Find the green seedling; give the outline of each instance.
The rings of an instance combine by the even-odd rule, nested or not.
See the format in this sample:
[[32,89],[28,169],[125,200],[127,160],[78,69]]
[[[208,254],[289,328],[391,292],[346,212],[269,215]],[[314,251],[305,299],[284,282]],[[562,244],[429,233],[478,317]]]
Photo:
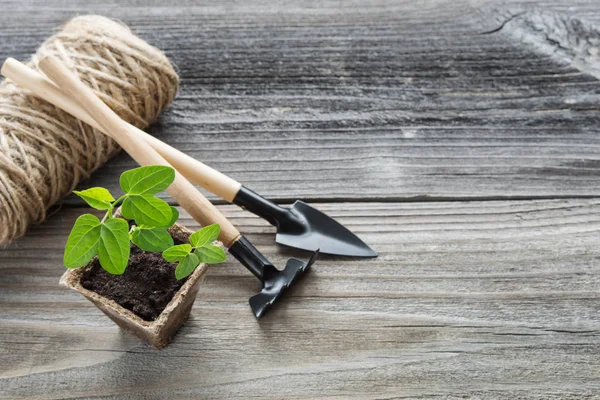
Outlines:
[[[173,168],[162,166],[147,166],[124,172],[120,178],[120,185],[125,193],[116,200],[108,190],[100,187],[74,192],[93,208],[107,211],[101,220],[93,214],[84,214],[77,219],[68,238],[64,255],[64,263],[67,268],[76,268],[86,265],[96,254],[102,267],[111,274],[122,274],[126,269],[130,254],[130,241],[145,251],[160,252],[174,245],[173,240],[167,229],[175,223],[179,215],[176,209],[153,195],[164,190],[173,182],[175,175]],[[122,205],[122,218],[114,218],[113,211],[118,205]],[[131,228],[127,220],[135,222]]]
[[[120,178],[120,185],[125,193],[116,200],[107,189],[99,187],[74,192],[93,208],[107,212],[101,220],[93,214],[84,214],[77,219],[67,241],[64,256],[64,263],[67,268],[76,268],[86,265],[96,254],[102,267],[111,274],[123,274],[127,266],[130,254],[130,241],[143,250],[157,252],[173,246],[173,239],[166,230],[175,223],[179,215],[177,210],[153,195],[164,190],[173,182],[175,175],[173,168],[164,166],[146,166],[124,172]],[[118,205],[122,206],[121,210],[123,218],[114,218],[113,211]],[[130,229],[129,220],[134,222]]]
[[167,249],[163,253],[163,257],[170,262],[178,262],[175,273],[177,279],[182,279],[190,275],[200,263],[215,264],[225,261],[226,257],[224,250],[220,247],[212,244],[218,237],[220,233],[220,227],[217,223],[204,227],[190,236],[190,244],[185,244],[173,246]]
[[[175,223],[180,215],[176,209],[154,195],[164,190],[173,182],[175,175],[173,168],[164,166],[146,166],[124,172],[120,178],[120,186],[125,193],[116,200],[107,189],[99,187],[74,192],[93,208],[107,212],[101,220],[93,214],[84,214],[77,219],[68,238],[64,255],[64,263],[67,268],[78,268],[88,264],[93,257],[97,255],[100,264],[107,272],[117,275],[123,274],[128,264],[130,253],[130,241],[144,251],[155,252],[164,252],[163,256],[167,261],[179,263],[176,269],[176,279],[182,279],[190,275],[200,263],[218,263],[224,261],[226,257],[222,248],[212,245],[220,233],[220,226],[216,224],[205,227],[190,236],[190,244],[174,246],[174,242],[167,229]],[[113,211],[120,204],[123,219],[114,217]]]

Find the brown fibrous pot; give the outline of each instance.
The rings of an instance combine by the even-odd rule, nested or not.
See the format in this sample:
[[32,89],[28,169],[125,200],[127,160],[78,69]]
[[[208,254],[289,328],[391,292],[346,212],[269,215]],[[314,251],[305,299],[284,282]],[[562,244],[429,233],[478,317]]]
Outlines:
[[[160,315],[153,321],[146,321],[114,301],[102,296],[96,292],[83,288],[81,280],[85,273],[91,269],[96,258],[82,268],[67,270],[60,279],[60,284],[77,291],[93,303],[122,329],[131,333],[148,342],[158,349],[163,348],[168,344],[179,329],[187,320],[209,264],[200,264],[188,278],[181,288],[174,296]],[[178,223],[169,228],[169,232],[173,237],[184,232],[189,235],[193,232]]]

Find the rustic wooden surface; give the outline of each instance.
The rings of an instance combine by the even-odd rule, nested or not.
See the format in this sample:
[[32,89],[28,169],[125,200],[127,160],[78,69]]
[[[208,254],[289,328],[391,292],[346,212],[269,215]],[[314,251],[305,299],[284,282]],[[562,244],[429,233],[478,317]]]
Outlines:
[[[600,3],[596,1],[420,1],[396,0],[271,2],[258,0],[213,2],[171,1],[1,1],[0,6],[0,57],[27,59],[54,27],[76,14],[97,13],[122,19],[149,42],[164,49],[179,68],[183,84],[176,102],[150,130],[162,139],[216,167],[271,198],[286,203],[302,197],[342,221],[381,253],[376,260],[358,260],[322,257],[304,281],[259,323],[250,313],[246,299],[258,289],[258,283],[233,260],[212,268],[188,322],[167,350],[157,351],[120,331],[83,297],[59,287],[63,244],[74,219],[84,211],[80,202],[70,197],[48,221],[0,252],[0,398],[107,398],[130,399],[179,398],[541,398],[600,398]],[[275,246],[270,225],[232,206],[219,206],[276,264],[301,253]],[[82,186],[106,185],[114,188],[118,174],[134,164],[121,154]],[[183,222],[193,228],[196,224],[184,215]]]

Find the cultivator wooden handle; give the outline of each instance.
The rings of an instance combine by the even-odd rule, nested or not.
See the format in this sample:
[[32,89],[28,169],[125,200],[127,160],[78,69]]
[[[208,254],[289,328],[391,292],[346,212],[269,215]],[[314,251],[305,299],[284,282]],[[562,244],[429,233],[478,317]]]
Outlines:
[[[110,136],[140,165],[160,165],[171,166],[171,164],[144,140],[139,140],[137,134],[132,133],[129,125],[96,96],[94,92],[80,80],[59,60],[53,56],[48,56],[39,62],[40,69],[79,104],[105,133],[110,132]],[[203,225],[219,224],[221,228],[221,234],[219,238],[227,247],[231,247],[241,235],[237,229],[217,210],[215,206],[178,172],[176,167],[175,180],[166,191],[196,220]]]

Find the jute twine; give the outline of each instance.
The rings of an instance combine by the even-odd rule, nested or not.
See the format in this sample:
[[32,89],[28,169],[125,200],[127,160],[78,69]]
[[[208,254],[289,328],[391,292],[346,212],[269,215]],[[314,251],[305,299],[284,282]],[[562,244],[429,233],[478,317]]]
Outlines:
[[[106,136],[9,81],[0,82],[0,243],[6,243],[24,234],[29,226],[46,218],[48,208],[73,190],[81,180],[86,178],[119,150],[117,144]],[[164,54],[131,33],[129,29],[119,23],[100,16],[81,16],[68,21],[58,33],[47,40],[34,55],[29,65],[36,68],[37,60],[49,54],[59,57],[114,110],[124,119],[141,128],[147,127],[172,100],[178,88],[179,78]]]

